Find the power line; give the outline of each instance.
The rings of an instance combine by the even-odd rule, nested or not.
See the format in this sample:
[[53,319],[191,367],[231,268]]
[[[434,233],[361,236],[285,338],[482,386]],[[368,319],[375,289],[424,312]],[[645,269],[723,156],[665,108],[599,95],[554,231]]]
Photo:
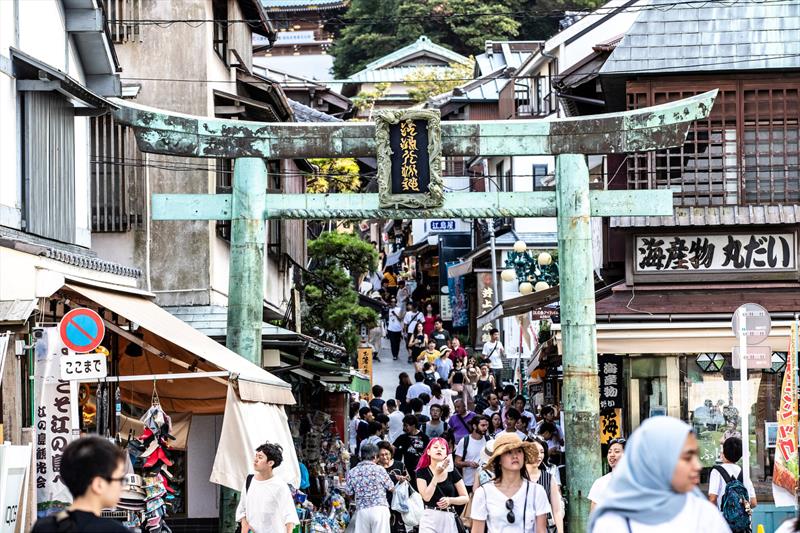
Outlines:
[[[784,54],[766,54],[749,56],[744,58],[700,63],[690,63],[679,65],[671,65],[662,67],[642,68],[614,71],[613,75],[671,71],[676,73],[680,69],[690,69],[700,67],[717,66],[750,62],[759,61],[768,61],[791,58],[800,57],[800,53],[788,53]],[[209,84],[225,83],[236,84],[237,80],[210,80],[154,77],[121,77],[120,80],[131,81],[142,81],[188,83]],[[445,82],[469,82],[482,80],[482,78],[436,78],[428,80],[402,80],[396,83],[401,84],[419,84]],[[512,76],[505,74],[491,77],[486,80],[513,80],[536,79],[543,76]],[[344,79],[334,80],[318,81],[323,84],[330,83],[379,83],[377,82],[360,82]],[[247,82],[252,85],[274,85],[280,82],[265,81],[261,82]]]
[[[566,15],[596,15],[600,16],[615,13],[638,13],[648,11],[666,12],[677,8],[686,9],[702,9],[709,6],[718,7],[733,7],[741,5],[771,5],[792,4],[793,0],[683,0],[653,4],[642,4],[623,7],[603,6],[596,9],[568,10],[543,10],[489,11],[465,13],[452,12],[430,13],[423,15],[380,15],[380,21],[414,21],[427,22],[437,19],[456,19],[486,17],[499,17],[516,18],[525,20],[534,17],[562,17]],[[109,19],[108,23],[133,26],[153,26],[167,28],[180,22],[194,28],[210,23],[229,26],[237,24],[244,24],[254,28],[263,25],[263,21],[259,19]],[[375,22],[375,16],[371,15],[358,16],[348,15],[315,16],[309,15],[278,16],[273,14],[268,19],[273,22],[312,21],[324,21],[345,24],[361,21]]]

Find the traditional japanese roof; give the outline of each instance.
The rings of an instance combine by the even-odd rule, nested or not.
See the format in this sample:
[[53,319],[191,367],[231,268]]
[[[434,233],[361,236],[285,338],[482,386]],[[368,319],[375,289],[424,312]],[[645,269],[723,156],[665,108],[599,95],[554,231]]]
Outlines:
[[340,8],[346,8],[350,0],[315,0],[311,1],[305,0],[261,0],[262,5],[268,12],[285,11],[305,11],[326,10]]
[[496,71],[486,76],[468,82],[459,86],[448,92],[432,97],[428,102],[428,107],[440,108],[449,103],[462,103],[495,102],[499,100],[500,93],[511,80],[511,75],[504,66]]
[[289,99],[289,104],[293,112],[296,122],[342,122],[342,119],[335,117],[314,109],[294,100]]
[[479,55],[475,57],[476,63],[477,75],[486,76],[500,69],[507,67],[518,69],[525,60],[532,54],[540,50],[545,41],[486,41],[485,46],[485,53]]
[[653,5],[668,4],[669,9],[643,9],[601,70],[602,75],[653,73],[705,72],[712,71],[739,70],[800,69],[800,3],[795,0],[779,0],[767,2],[711,2],[675,4],[674,0],[653,0]]
[[800,224],[800,206],[794,205],[750,205],[748,206],[714,206],[692,207],[675,207],[672,215],[666,216],[656,216],[610,217],[610,227],[670,227],[708,225],[714,226],[745,225]]
[[[469,58],[455,52],[433,42],[427,37],[423,35],[414,42],[393,52],[375,60],[368,64],[364,70],[369,70],[384,69],[392,67],[397,67],[409,61],[423,57],[427,57],[447,64],[454,63],[469,64]],[[417,62],[414,66],[422,66],[425,64]],[[437,63],[430,63],[434,65]]]

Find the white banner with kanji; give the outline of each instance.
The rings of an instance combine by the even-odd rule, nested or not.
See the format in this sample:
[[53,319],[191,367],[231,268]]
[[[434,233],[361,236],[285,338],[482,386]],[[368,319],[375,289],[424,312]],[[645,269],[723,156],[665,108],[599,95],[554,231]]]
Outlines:
[[73,499],[60,478],[60,464],[63,451],[73,438],[70,417],[70,382],[60,380],[60,359],[69,353],[60,338],[57,326],[40,329],[42,335],[36,339],[35,350],[35,387],[36,409],[35,417],[36,439],[34,450],[35,457],[33,478],[37,489],[37,513],[42,516],[69,505]]

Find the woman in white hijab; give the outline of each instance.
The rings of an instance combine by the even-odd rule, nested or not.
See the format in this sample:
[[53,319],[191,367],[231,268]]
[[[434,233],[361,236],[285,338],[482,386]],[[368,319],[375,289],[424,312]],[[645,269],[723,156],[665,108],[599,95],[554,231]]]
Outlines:
[[624,456],[609,485],[608,496],[590,516],[589,533],[676,533],[681,532],[730,533],[730,529],[716,507],[707,500],[697,488],[701,466],[698,456],[698,441],[691,427],[678,419],[664,416],[657,416],[648,419],[634,432],[626,447]]

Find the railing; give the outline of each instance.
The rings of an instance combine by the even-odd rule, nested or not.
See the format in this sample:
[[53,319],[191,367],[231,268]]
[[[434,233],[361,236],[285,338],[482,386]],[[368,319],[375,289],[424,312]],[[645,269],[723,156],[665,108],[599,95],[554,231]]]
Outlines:
[[108,30],[114,43],[120,44],[130,42],[141,42],[142,38],[140,30],[141,26],[137,23],[142,19],[142,2],[145,0],[104,0],[107,19]]

